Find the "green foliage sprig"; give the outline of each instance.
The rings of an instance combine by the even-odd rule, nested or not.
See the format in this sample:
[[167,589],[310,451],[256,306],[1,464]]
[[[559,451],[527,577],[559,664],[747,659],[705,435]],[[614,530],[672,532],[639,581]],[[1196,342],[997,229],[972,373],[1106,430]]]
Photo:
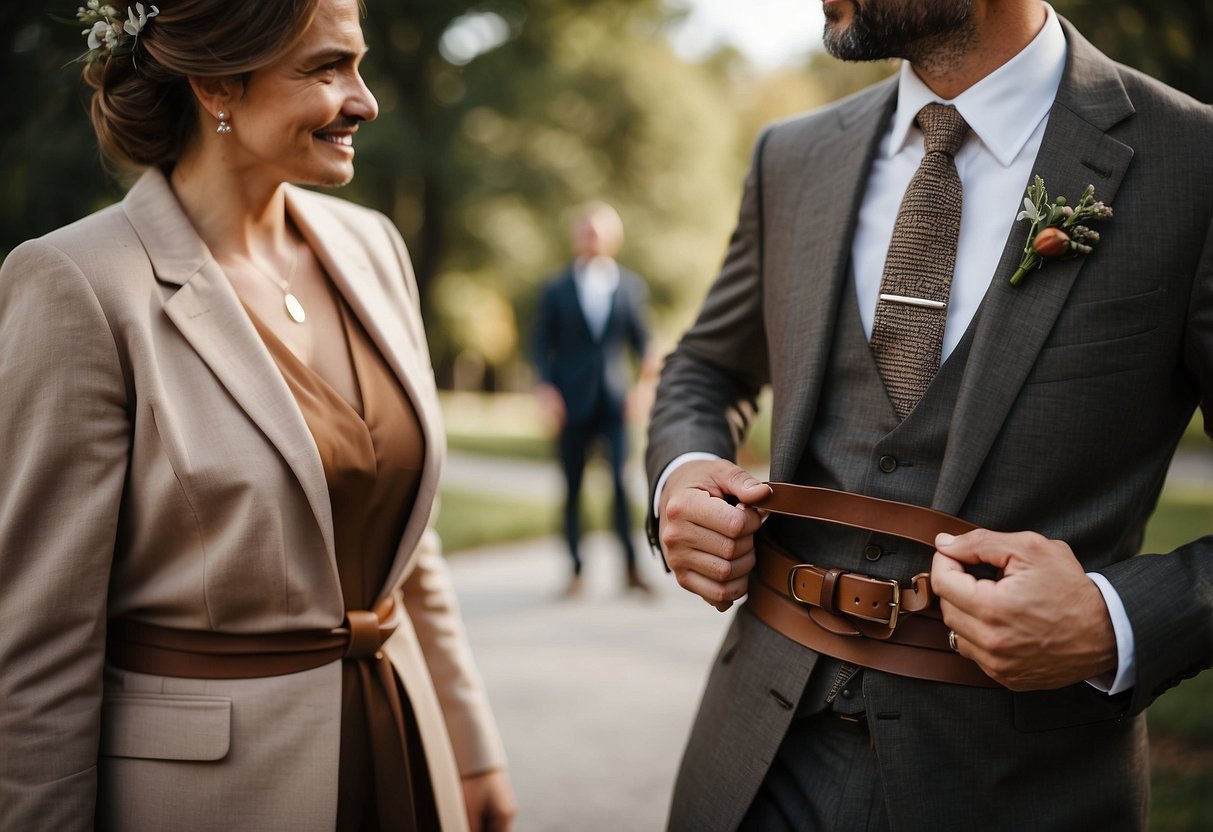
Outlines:
[[1097,232],[1079,223],[1107,219],[1112,216],[1112,207],[1094,199],[1094,185],[1088,185],[1076,206],[1071,207],[1063,195],[1050,201],[1043,179],[1035,175],[1027,190],[1023,209],[1017,216],[1017,221],[1031,220],[1021,262],[1010,280],[1012,285],[1019,285],[1028,272],[1042,267],[1046,258],[1068,259],[1081,254],[1088,254],[1101,237]]

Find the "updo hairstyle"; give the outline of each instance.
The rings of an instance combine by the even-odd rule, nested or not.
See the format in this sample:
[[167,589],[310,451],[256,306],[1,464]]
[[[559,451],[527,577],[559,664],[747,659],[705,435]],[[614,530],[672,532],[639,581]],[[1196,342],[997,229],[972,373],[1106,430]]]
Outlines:
[[[148,21],[129,55],[109,56],[85,65],[83,80],[93,88],[90,117],[103,155],[120,167],[135,170],[151,166],[169,166],[176,162],[197,128],[196,102],[186,77],[238,77],[246,86],[252,72],[273,63],[295,44],[315,18],[318,0],[158,0],[159,14]],[[125,18],[126,6],[118,6],[120,16]]]

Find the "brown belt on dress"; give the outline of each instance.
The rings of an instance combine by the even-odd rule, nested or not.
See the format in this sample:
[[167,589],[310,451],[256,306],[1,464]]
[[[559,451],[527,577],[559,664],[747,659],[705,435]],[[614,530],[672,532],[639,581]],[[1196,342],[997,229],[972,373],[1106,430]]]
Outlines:
[[374,655],[401,623],[402,601],[395,592],[376,605],[374,610],[348,610],[342,626],[331,630],[299,631],[262,634],[235,634],[170,628],[124,619],[113,619],[108,622],[106,659],[116,667],[130,671],[170,677],[212,679],[258,678],[290,674],[316,668],[340,659],[357,659]]
[[[757,565],[750,578],[747,608],[766,624],[796,642],[818,652],[848,662],[901,676],[980,687],[1000,687],[977,664],[953,651],[948,644],[948,628],[944,624],[926,572],[914,576],[910,586],[902,587],[900,582],[802,563],[760,533],[756,540]],[[828,489],[771,482],[772,495],[752,506],[766,511],[839,524],[897,536],[933,547],[936,533],[962,534],[977,527],[959,518],[919,506]]]

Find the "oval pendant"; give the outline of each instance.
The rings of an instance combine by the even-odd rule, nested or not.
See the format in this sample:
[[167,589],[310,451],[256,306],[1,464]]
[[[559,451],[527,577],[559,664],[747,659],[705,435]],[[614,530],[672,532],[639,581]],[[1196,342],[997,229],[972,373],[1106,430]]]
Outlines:
[[284,297],[284,302],[288,315],[297,323],[301,324],[305,322],[306,316],[303,306],[294,294],[287,292]]

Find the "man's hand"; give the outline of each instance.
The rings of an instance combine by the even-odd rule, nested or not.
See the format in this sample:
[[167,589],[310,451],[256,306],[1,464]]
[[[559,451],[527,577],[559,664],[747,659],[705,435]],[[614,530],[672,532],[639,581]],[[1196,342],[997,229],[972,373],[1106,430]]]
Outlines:
[[761,524],[761,513],[744,505],[732,506],[722,498],[729,494],[744,503],[756,501],[770,495],[770,488],[736,465],[723,460],[687,462],[675,469],[664,484],[660,506],[661,528],[660,538],[667,562],[682,587],[698,595],[723,613],[747,592],[747,575],[755,566],[753,535]]
[[[1098,588],[1087,576],[1068,544],[1030,532],[1004,534],[981,529],[956,537],[938,534],[931,576],[932,589],[940,598],[944,621],[956,634],[958,652],[975,661],[992,678],[1014,691],[1055,689],[1116,670],[1117,660],[1115,636],[1107,608]],[[999,581],[978,579],[964,571],[964,564],[987,563],[1003,571]]]
[[564,399],[560,392],[553,384],[541,383],[535,387],[535,392],[542,415],[551,430],[559,430],[563,428],[567,417],[567,411]]
[[512,826],[517,809],[508,778],[503,769],[496,769],[462,778],[462,782],[470,832],[507,832]]

